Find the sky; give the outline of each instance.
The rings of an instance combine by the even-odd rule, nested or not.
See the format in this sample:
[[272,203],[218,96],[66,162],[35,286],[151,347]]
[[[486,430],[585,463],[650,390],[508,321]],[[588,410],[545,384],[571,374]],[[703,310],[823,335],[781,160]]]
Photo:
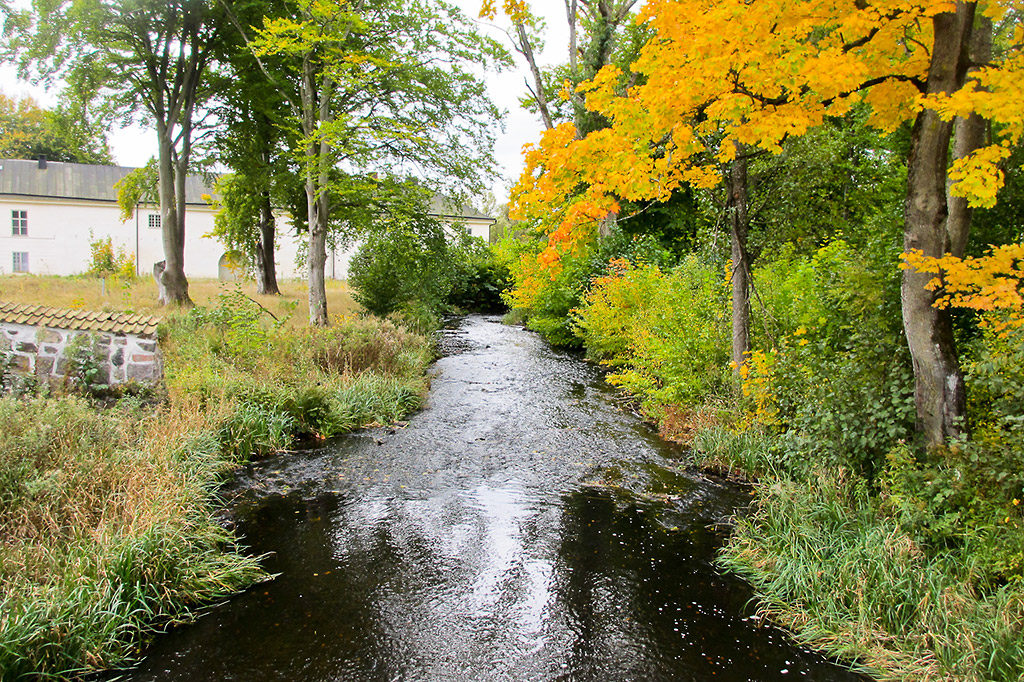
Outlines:
[[[521,55],[512,53],[516,61],[514,69],[485,75],[485,80],[494,103],[504,111],[504,131],[498,133],[495,149],[495,155],[501,177],[490,186],[498,204],[507,201],[509,188],[522,170],[522,146],[538,139],[543,128],[538,117],[521,109],[518,100],[526,91],[524,79],[529,78],[529,71]],[[546,20],[546,48],[537,55],[540,67],[567,62],[568,33],[564,5],[556,0],[536,0],[532,3],[534,12]],[[111,130],[108,138],[117,164],[125,166],[141,166],[156,153],[155,132],[137,127]],[[11,96],[31,95],[44,106],[54,106],[58,93],[18,80],[13,68],[7,65],[0,65],[0,91]],[[499,28],[486,21],[480,21],[482,32],[500,41],[512,51],[509,39]],[[481,0],[453,0],[470,17],[478,16]],[[14,4],[24,6],[25,2],[21,0]]]

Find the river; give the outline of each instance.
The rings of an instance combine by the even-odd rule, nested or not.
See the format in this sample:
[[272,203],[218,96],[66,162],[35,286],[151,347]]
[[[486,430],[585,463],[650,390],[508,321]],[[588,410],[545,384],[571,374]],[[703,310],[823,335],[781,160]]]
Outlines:
[[793,645],[785,634],[756,620],[749,587],[713,565],[731,516],[750,501],[742,487],[685,470],[679,452],[618,406],[596,368],[549,347],[533,333],[472,315],[445,331],[427,405],[406,424],[366,430],[334,440],[319,449],[276,456],[243,468],[225,490],[231,521],[254,552],[268,554],[266,568],[279,576],[211,610],[194,623],[156,637],[140,666],[123,677],[129,680],[475,681],[858,680],[857,676]]

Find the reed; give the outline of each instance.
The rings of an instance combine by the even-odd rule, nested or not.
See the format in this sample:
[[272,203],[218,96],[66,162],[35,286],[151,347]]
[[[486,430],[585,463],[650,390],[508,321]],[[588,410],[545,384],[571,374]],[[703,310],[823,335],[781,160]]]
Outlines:
[[39,676],[67,676],[128,661],[140,633],[158,622],[187,618],[201,605],[233,593],[264,576],[256,559],[239,552],[229,535],[214,522],[212,492],[219,479],[216,452],[203,452],[203,439],[191,438],[180,445],[158,433],[210,425],[200,416],[161,410],[142,418],[117,409],[99,411],[79,396],[63,396],[22,400],[0,397],[0,555],[0,678],[7,680]]

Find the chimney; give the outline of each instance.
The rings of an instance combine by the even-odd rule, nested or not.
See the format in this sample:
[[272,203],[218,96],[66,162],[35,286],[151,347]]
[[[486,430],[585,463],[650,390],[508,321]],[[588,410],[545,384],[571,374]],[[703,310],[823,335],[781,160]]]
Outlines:
[[47,159],[46,155],[38,155],[38,168],[42,170],[47,169]]

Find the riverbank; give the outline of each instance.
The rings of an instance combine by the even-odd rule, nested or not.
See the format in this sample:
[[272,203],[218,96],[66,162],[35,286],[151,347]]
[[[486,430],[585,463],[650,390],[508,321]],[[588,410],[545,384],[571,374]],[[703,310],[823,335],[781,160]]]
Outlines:
[[634,393],[636,410],[658,428],[662,436],[688,448],[690,463],[703,470],[750,482],[754,500],[747,514],[738,517],[717,561],[720,566],[748,581],[754,589],[760,616],[790,631],[795,640],[880,681],[953,679],[967,682],[1018,681],[1024,673],[1024,581],[1020,580],[1024,522],[1018,500],[996,496],[973,500],[980,490],[991,490],[991,483],[969,469],[977,462],[970,450],[941,453],[945,461],[937,466],[900,441],[886,454],[886,467],[872,479],[826,461],[809,462],[809,453],[794,446],[792,435],[753,420],[742,404],[720,399],[699,409],[664,402],[656,412]]
[[3,680],[39,675],[69,676],[125,664],[136,653],[139,640],[154,627],[191,618],[198,609],[267,577],[256,558],[248,555],[216,521],[219,482],[239,463],[313,439],[322,439],[373,423],[389,423],[419,407],[426,390],[425,370],[434,353],[428,340],[386,321],[341,317],[331,329],[314,330],[275,321],[241,294],[221,296],[214,304],[168,321],[160,333],[166,371],[166,392],[130,389],[115,396],[80,383],[70,392],[3,397],[0,401],[0,665]]

